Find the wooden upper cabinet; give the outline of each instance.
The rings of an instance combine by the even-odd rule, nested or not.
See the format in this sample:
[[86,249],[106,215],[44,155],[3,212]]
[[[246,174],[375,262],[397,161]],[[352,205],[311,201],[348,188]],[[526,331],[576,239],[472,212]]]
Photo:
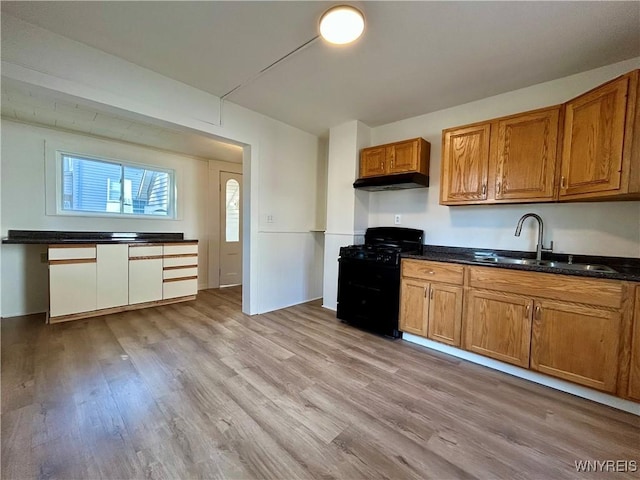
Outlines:
[[385,173],[386,149],[385,147],[378,147],[374,148],[363,149],[361,153],[360,164],[360,177],[366,177],[384,175]]
[[430,144],[422,138],[416,138],[409,140],[371,147],[362,149],[360,155],[360,165],[359,178],[403,173],[418,172],[428,175],[429,166]]
[[535,300],[531,355],[531,368],[537,371],[610,393],[615,393],[617,387],[618,361],[622,328],[621,314],[617,311],[612,311],[593,307],[546,300]]
[[440,188],[440,203],[446,205],[466,204],[483,202],[487,197],[487,182],[489,166],[489,146],[491,127],[490,122],[477,125],[445,130],[443,132],[442,160]]
[[555,181],[560,106],[510,117],[497,121],[496,137],[493,160],[496,166],[495,200],[553,201],[556,192]]
[[611,200],[640,199],[640,139],[639,70],[635,70],[590,91],[562,105],[521,113],[476,124],[443,130],[443,139],[440,196],[440,204],[447,205],[567,201],[601,199]]
[[387,158],[389,158],[389,173],[399,173],[411,171],[417,171],[419,167],[418,163],[419,159],[418,151],[419,147],[419,142],[418,139],[402,143],[396,144],[388,148]]
[[625,146],[625,138],[633,136],[635,101],[637,85],[637,71],[610,82],[568,102],[566,106],[562,155],[562,170],[560,198],[585,198],[610,195],[628,192],[631,141]]

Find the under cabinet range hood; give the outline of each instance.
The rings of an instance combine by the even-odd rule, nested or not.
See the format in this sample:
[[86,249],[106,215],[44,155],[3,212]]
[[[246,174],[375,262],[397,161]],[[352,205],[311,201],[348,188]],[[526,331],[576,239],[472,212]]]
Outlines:
[[397,190],[419,188],[425,188],[429,186],[429,176],[418,172],[407,173],[379,176],[375,176],[360,178],[353,183],[353,188],[371,191]]

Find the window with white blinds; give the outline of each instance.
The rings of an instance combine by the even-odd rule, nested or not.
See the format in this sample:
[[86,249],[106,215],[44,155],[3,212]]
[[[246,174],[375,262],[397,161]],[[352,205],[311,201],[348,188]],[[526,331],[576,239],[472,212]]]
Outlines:
[[69,213],[73,212],[93,214],[146,216],[174,218],[174,171],[138,165],[129,164],[79,155],[59,152],[62,172],[62,186],[61,210]]

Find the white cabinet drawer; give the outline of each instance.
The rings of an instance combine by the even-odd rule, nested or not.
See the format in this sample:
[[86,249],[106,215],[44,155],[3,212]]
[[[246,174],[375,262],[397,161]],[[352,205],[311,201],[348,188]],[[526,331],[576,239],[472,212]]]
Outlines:
[[196,295],[197,293],[197,279],[189,279],[187,280],[165,280],[163,283],[163,299],[175,298],[180,297]]
[[48,256],[49,260],[64,260],[87,259],[96,259],[96,245],[82,245],[73,247],[65,246],[50,246],[48,250]]
[[164,255],[177,255],[198,254],[198,243],[187,243],[185,244],[164,244]]
[[129,245],[129,258],[144,257],[148,257],[163,256],[163,245],[139,245]]
[[186,255],[188,256],[170,257],[164,257],[163,262],[164,267],[171,267],[184,266],[182,267],[197,266],[198,264],[198,259],[197,255]]
[[163,274],[163,279],[171,279],[193,277],[197,277],[197,267],[190,267],[188,268],[176,268],[164,269]]

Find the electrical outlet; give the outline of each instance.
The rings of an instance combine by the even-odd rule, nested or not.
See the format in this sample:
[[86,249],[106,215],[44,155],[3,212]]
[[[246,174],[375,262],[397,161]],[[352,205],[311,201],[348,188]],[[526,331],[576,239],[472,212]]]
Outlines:
[[273,215],[267,215],[267,223],[274,223]]
[[394,224],[396,225],[400,225],[401,223],[401,216],[400,214],[396,214],[394,217]]

